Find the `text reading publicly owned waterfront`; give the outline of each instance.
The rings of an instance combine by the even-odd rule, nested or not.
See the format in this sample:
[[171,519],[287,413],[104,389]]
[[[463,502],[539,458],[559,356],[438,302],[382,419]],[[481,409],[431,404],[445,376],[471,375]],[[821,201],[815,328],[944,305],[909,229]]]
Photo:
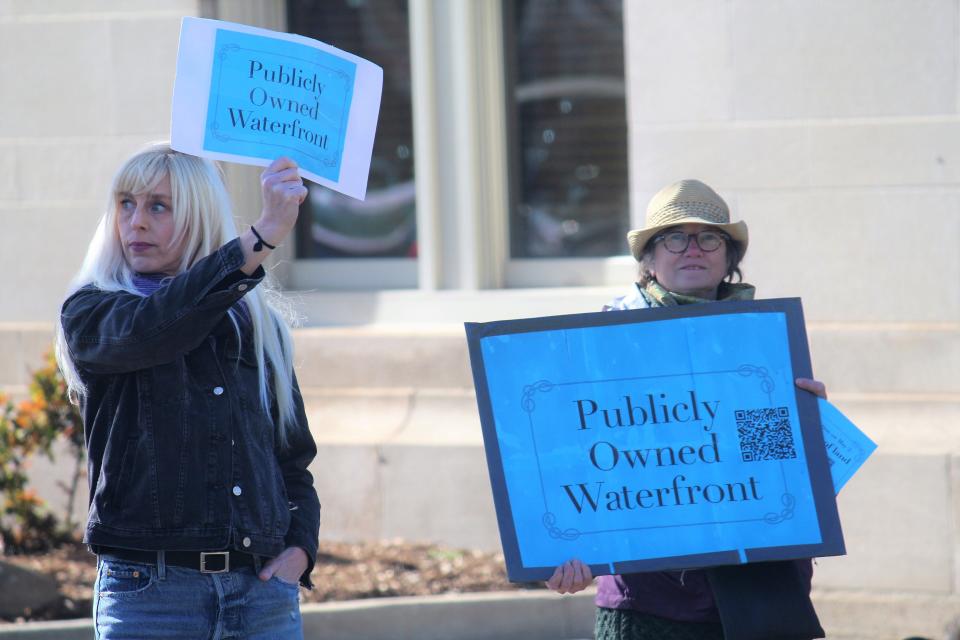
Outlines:
[[[257,132],[265,132],[288,136],[326,150],[329,143],[329,134],[319,133],[311,127],[324,125],[320,99],[326,87],[315,72],[307,74],[295,66],[267,65],[257,59],[250,59],[247,79],[265,83],[252,87],[247,95],[250,105],[259,109],[264,108],[285,114],[290,113],[308,118],[314,122],[268,115],[259,110],[228,107],[232,127]],[[304,100],[296,100],[287,96],[281,96],[269,90],[271,84],[295,88],[304,91]]]

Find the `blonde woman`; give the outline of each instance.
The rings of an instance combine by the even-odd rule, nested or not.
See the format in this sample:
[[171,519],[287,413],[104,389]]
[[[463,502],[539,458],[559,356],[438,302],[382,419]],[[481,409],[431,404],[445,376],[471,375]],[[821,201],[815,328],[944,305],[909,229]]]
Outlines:
[[316,453],[292,366],[292,347],[287,321],[264,288],[263,260],[290,234],[306,191],[294,162],[280,157],[262,173],[262,215],[252,227],[238,235],[221,177],[214,163],[174,151],[161,143],[127,159],[114,178],[112,196],[60,315],[57,359],[83,414],[89,462],[90,507],[84,540],[99,557],[94,609],[97,638],[302,638],[297,583],[308,587],[318,542],[319,504],[308,467]]

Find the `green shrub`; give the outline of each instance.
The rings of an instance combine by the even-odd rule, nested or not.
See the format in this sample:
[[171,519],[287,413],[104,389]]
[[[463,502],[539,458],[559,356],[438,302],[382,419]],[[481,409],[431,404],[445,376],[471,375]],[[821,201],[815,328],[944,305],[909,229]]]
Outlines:
[[[33,373],[29,391],[30,397],[16,405],[0,395],[0,531],[0,540],[6,553],[42,552],[76,538],[76,524],[71,518],[77,490],[84,474],[84,445],[82,421],[78,408],[69,402],[66,386],[51,352],[45,359],[45,366]],[[27,468],[30,456],[43,455],[54,461],[53,444],[65,438],[73,465],[72,476],[68,483],[60,483],[60,488],[67,492],[67,504],[63,517],[56,516],[28,485]]]

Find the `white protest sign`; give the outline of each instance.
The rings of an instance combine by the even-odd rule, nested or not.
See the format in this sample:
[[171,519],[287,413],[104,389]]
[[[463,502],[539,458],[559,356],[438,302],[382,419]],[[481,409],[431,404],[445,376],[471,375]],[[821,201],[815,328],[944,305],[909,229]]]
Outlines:
[[301,176],[362,201],[365,196],[382,89],[383,73],[380,66],[321,42],[294,34],[275,32],[227,22],[187,17],[182,21],[172,111],[171,144],[175,150],[220,160],[263,166],[280,156],[289,156],[299,164]]

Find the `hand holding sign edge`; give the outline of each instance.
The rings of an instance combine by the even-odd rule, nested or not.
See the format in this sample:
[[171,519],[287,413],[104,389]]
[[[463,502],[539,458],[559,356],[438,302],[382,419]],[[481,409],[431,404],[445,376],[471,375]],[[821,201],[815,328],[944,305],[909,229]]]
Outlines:
[[827,399],[826,387],[824,383],[815,379],[803,378],[797,378],[795,381],[796,386],[811,393],[820,398]]
[[577,559],[571,559],[556,568],[555,572],[545,583],[546,587],[561,594],[574,594],[588,587],[593,582],[593,576],[589,566]]

